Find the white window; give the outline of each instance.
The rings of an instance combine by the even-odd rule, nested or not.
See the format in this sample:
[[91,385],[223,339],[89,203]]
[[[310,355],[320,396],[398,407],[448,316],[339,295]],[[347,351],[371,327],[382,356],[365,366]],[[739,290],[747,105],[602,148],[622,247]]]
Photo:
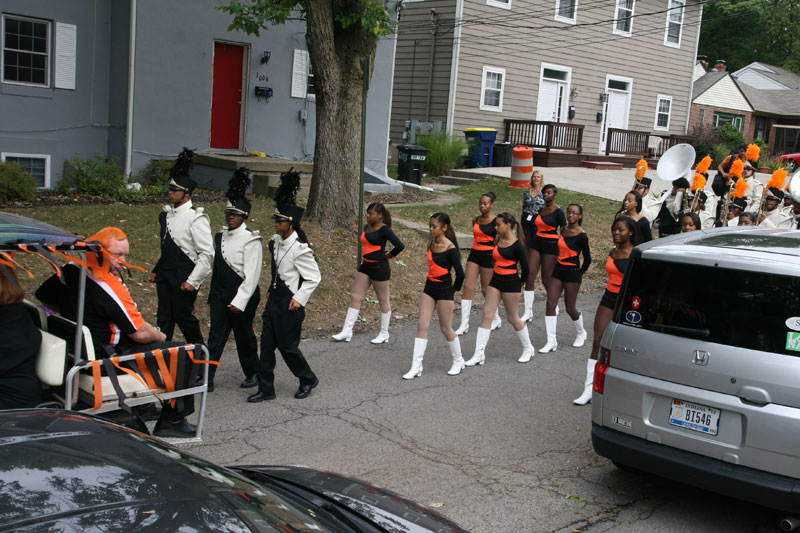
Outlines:
[[556,11],[554,20],[571,24],[576,24],[576,17],[578,0],[556,0]]
[[743,128],[743,124],[744,116],[720,112],[715,112],[713,118],[713,127],[717,127],[726,124],[731,124],[735,127],[741,132]]
[[670,0],[669,5],[669,9],[667,13],[667,23],[664,44],[668,46],[680,48],[682,30],[685,0]]
[[3,60],[2,78],[3,82],[31,85],[50,86],[50,68],[51,26],[49,21],[8,15],[3,15],[2,20],[3,32],[2,37],[2,52]]
[[634,11],[634,0],[617,0],[616,4],[614,26],[613,33],[618,35],[627,36],[631,36],[632,32],[632,22]]
[[507,9],[511,9],[511,0],[487,0],[486,3],[487,5]]
[[480,105],[480,110],[494,111],[498,112],[502,111],[503,92],[505,79],[505,70],[500,68],[490,67],[483,66],[481,102]]
[[0,153],[0,161],[7,162],[14,162],[18,164],[36,180],[38,188],[50,188],[50,155],[37,154],[9,153]]
[[658,95],[657,98],[657,104],[655,117],[654,130],[663,131],[669,131],[672,96]]
[[306,98],[310,100],[315,100],[315,92],[313,80],[313,74],[308,51],[296,49],[294,51],[292,79],[291,84],[291,97],[298,98]]

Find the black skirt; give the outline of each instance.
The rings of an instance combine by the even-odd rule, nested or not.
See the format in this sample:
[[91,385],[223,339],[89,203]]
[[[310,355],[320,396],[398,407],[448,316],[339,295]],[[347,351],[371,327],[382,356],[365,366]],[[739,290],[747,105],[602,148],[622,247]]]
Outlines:
[[614,293],[606,289],[600,301],[599,306],[605,307],[614,310],[618,296],[618,293]]
[[391,274],[391,269],[388,261],[371,262],[363,261],[357,271],[366,274],[372,281],[389,281]]
[[493,268],[494,262],[492,254],[492,250],[471,250],[468,257],[467,262],[476,263],[479,267],[484,268]]
[[497,289],[502,293],[520,293],[522,283],[518,274],[512,274],[502,275],[495,272],[492,277],[489,286]]
[[427,279],[423,292],[436,301],[443,300],[454,300],[454,291],[451,283],[437,283]]
[[579,267],[566,267],[558,263],[557,263],[554,268],[552,275],[553,279],[557,279],[565,283],[575,283],[579,284],[582,283],[582,273]]

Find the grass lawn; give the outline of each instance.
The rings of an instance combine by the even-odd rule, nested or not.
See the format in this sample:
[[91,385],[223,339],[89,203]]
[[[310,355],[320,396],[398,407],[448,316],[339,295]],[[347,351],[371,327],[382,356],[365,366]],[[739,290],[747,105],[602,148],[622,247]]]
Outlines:
[[[79,205],[0,209],[31,217],[80,234],[89,235],[105,225],[119,226],[128,234],[131,245],[130,262],[150,270],[160,255],[157,217],[162,205],[128,205],[115,203],[102,205]],[[344,230],[325,231],[315,224],[303,223],[322,271],[323,281],[312,297],[307,309],[306,334],[327,334],[341,327],[357,265],[357,232]],[[482,192],[492,190],[498,195],[494,213],[508,211],[518,217],[521,210],[522,190],[508,188],[506,180],[490,179],[449,191],[464,197],[462,201],[447,205],[438,205],[436,201],[418,206],[389,208],[394,216],[427,222],[431,213],[442,209],[450,215],[458,232],[471,233],[471,220],[477,213],[477,199]],[[392,264],[392,304],[394,321],[407,321],[416,317],[418,299],[425,281],[427,238],[396,223],[393,228],[406,245],[406,249]],[[619,203],[564,190],[559,193],[558,203],[563,207],[572,202],[580,202],[584,207],[584,225],[589,235],[594,262],[585,279],[584,290],[600,289],[605,282],[604,261],[611,244],[610,224]],[[155,286],[147,282],[145,274],[135,270],[125,275],[125,281],[146,319],[155,324],[156,302]],[[271,216],[274,206],[273,200],[257,196],[253,201],[253,214],[248,221],[249,227],[260,230],[266,241],[274,232]],[[33,280],[20,273],[21,281],[31,299],[34,291],[53,271],[42,260],[17,254],[17,258],[36,275]],[[374,293],[370,291],[362,304],[362,312],[356,330],[377,334],[379,327],[379,306]],[[210,215],[212,231],[218,232],[224,223],[224,200],[197,202]],[[207,281],[202,288],[195,308],[205,335],[208,330]],[[261,283],[262,295],[266,294],[270,271],[265,253]],[[260,331],[260,312],[256,319],[256,327]],[[537,292],[542,293],[541,284],[537,283]]]

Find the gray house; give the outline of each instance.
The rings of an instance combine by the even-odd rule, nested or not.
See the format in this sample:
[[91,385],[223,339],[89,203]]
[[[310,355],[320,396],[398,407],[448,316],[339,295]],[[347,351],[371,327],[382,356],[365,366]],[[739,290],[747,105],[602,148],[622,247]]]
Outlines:
[[[0,93],[0,159],[17,161],[32,172],[42,187],[53,187],[62,172],[64,160],[77,156],[87,158],[98,152],[116,157],[128,172],[134,175],[152,158],[172,158],[185,146],[201,152],[244,154],[256,151],[291,160],[310,161],[314,154],[315,104],[313,76],[308,59],[304,22],[296,21],[261,32],[261,37],[226,31],[231,17],[215,8],[219,0],[69,0],[5,0],[0,7],[2,42]],[[380,43],[368,101],[368,128],[367,167],[383,177],[386,173],[394,39],[387,39]]]
[[[498,129],[498,141],[524,142],[535,147],[534,160],[571,152],[573,163],[598,154],[660,154],[662,140],[684,135],[688,124],[694,66],[703,4],[688,4],[683,0],[617,0],[583,3],[573,0],[553,0],[549,3],[527,0],[405,0],[399,24],[390,134],[392,144],[404,142],[406,120],[440,121],[455,135],[470,127],[489,127]],[[620,140],[611,143],[609,133],[615,131]]]

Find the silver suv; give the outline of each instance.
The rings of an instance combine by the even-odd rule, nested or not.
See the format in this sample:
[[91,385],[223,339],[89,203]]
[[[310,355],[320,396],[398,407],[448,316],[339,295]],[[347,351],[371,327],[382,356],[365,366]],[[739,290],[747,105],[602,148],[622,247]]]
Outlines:
[[652,241],[636,248],[631,256],[612,322],[604,333],[595,373],[592,403],[592,440],[595,451],[613,462],[776,509],[796,512],[800,507],[800,231],[768,229],[723,228],[697,231]]

